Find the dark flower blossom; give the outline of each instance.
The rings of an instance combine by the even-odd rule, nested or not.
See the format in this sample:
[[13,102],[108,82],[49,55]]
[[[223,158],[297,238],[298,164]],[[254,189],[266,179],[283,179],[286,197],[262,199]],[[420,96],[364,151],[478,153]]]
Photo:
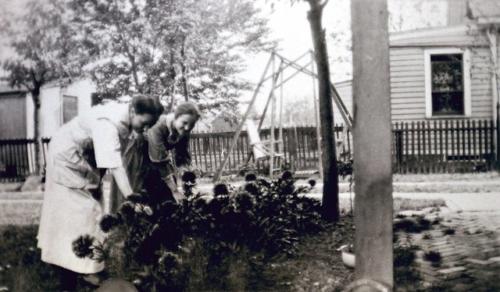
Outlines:
[[240,193],[236,198],[236,203],[238,207],[241,211],[248,210],[252,208],[254,204],[253,198],[247,193]]
[[93,246],[95,238],[89,235],[83,235],[79,237],[74,241],[73,242],[72,247],[73,251],[77,257],[81,258],[90,257],[93,255]]
[[245,185],[244,190],[250,194],[254,195],[255,196],[260,194],[260,191],[258,187],[255,183],[249,183]]
[[311,178],[308,182],[311,187],[314,187],[316,184],[316,180],[312,179]]
[[99,224],[102,231],[106,233],[110,231],[110,230],[118,225],[122,222],[120,217],[115,215],[108,214],[102,217],[100,224]]
[[245,180],[247,182],[249,182],[257,180],[257,176],[253,173],[248,173],[247,175],[246,173]]
[[221,183],[214,186],[214,196],[218,196],[229,195],[229,190],[226,184]]
[[281,178],[284,180],[289,180],[293,178],[293,176],[292,172],[288,171],[284,171],[282,174]]
[[120,207],[119,212],[124,220],[127,222],[128,222],[134,218],[135,214],[135,204],[129,201],[125,201]]
[[193,200],[193,205],[195,208],[203,210],[206,207],[207,203],[205,199],[199,198],[194,201]]
[[196,181],[196,174],[194,172],[190,171],[185,171],[187,172],[184,172],[181,178],[183,182],[188,183],[195,183]]
[[179,264],[179,260],[177,255],[171,252],[164,252],[159,259],[158,262],[166,271],[171,270],[175,268]]

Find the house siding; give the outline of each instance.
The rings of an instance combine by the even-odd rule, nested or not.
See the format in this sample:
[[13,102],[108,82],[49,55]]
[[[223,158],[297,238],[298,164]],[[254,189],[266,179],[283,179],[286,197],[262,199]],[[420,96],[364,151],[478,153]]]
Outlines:
[[421,48],[390,48],[390,55],[391,107],[392,120],[395,121],[425,119],[425,86],[424,63],[424,50]]

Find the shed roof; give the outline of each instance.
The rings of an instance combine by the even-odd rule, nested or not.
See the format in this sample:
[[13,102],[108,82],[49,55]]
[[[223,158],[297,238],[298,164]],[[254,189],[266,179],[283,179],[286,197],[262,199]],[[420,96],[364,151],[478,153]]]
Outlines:
[[27,92],[27,90],[18,88],[17,87],[13,87],[9,85],[10,84],[4,82],[0,82],[0,94],[17,93]]

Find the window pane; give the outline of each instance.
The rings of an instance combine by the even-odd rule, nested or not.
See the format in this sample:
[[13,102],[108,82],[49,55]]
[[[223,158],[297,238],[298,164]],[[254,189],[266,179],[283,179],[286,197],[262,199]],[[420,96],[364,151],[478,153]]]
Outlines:
[[63,98],[63,124],[66,123],[78,115],[78,98],[75,96],[70,96],[64,95]]
[[464,114],[463,65],[463,58],[462,54],[440,54],[440,55],[431,55],[432,80],[432,95],[433,115],[459,115]]

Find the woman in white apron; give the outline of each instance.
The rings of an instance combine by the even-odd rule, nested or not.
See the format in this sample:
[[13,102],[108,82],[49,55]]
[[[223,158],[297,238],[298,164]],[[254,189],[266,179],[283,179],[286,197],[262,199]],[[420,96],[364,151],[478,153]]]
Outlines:
[[103,264],[87,258],[82,259],[76,256],[72,249],[72,242],[82,235],[88,234],[100,240],[104,239],[104,235],[99,228],[99,220],[105,212],[103,208],[103,198],[96,200],[92,195],[91,190],[100,184],[102,170],[108,169],[117,183],[119,189],[125,197],[131,194],[132,190],[122,160],[122,150],[132,131],[141,132],[146,128],[154,124],[163,110],[157,98],[142,96],[135,96],[130,103],[111,102],[93,107],[61,127],[53,137],[50,143],[47,164],[46,183],[41,218],[38,235],[38,246],[41,250],[43,261],[80,274],[91,274],[99,272],[104,268]]

